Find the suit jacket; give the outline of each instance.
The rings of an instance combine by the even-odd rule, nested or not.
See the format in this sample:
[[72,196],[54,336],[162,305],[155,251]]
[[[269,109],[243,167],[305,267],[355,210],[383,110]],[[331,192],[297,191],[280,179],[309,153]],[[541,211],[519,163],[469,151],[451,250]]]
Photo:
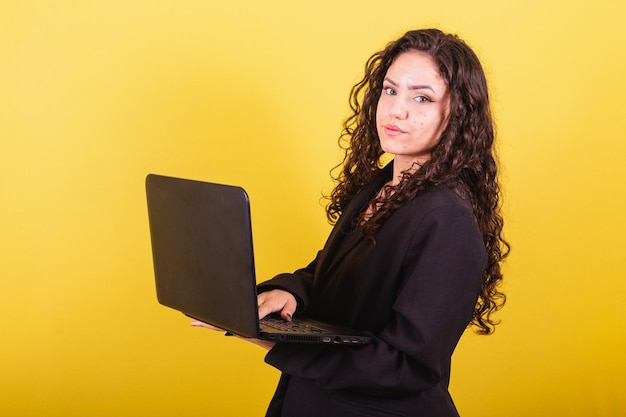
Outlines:
[[298,310],[311,317],[367,331],[374,337],[368,345],[353,347],[279,343],[266,355],[266,362],[284,372],[267,412],[267,416],[363,416],[394,415],[417,416],[459,416],[448,392],[451,357],[458,340],[469,323],[482,283],[487,257],[484,243],[469,203],[449,188],[441,187],[422,192],[391,215],[376,234],[374,243],[353,231],[354,219],[390,177],[390,168],[352,200],[333,229],[325,246],[310,265],[291,274],[282,274],[260,285],[259,292],[279,288],[292,292],[298,301]]

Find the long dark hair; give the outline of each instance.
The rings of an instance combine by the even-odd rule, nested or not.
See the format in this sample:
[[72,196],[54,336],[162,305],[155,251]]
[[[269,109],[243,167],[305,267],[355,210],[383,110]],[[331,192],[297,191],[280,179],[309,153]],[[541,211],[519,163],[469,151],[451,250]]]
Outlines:
[[351,199],[367,184],[380,174],[383,163],[381,159],[384,153],[380,145],[376,125],[376,108],[386,73],[396,57],[405,52],[418,51],[428,54],[437,63],[440,74],[446,81],[450,92],[450,115],[448,124],[438,144],[433,148],[430,158],[418,170],[404,171],[399,185],[390,186],[373,201],[374,213],[363,223],[364,235],[374,239],[375,234],[392,212],[423,190],[440,185],[450,186],[471,202],[475,216],[483,237],[488,256],[481,293],[475,307],[472,322],[479,334],[492,334],[496,323],[490,315],[503,306],[506,296],[498,289],[503,279],[499,264],[508,254],[510,247],[502,235],[503,219],[500,213],[500,189],[497,176],[497,166],[494,145],[494,125],[491,114],[487,85],[483,69],[478,58],[468,45],[456,36],[436,29],[412,30],[387,45],[385,49],[372,55],[367,62],[363,79],[353,87],[350,96],[351,115],[344,122],[340,142],[345,151],[344,161],[337,167],[336,185],[329,197],[327,216],[333,224]]

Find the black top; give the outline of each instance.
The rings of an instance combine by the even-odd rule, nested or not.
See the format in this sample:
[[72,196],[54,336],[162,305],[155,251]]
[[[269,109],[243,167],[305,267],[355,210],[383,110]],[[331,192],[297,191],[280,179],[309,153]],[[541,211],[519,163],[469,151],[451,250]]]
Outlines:
[[306,310],[308,316],[372,332],[373,341],[366,346],[352,347],[278,344],[266,355],[266,362],[284,372],[267,416],[314,416],[378,415],[371,410],[381,410],[383,416],[393,412],[408,416],[458,416],[448,392],[451,356],[460,337],[470,321],[481,286],[487,258],[485,247],[469,203],[450,189],[444,187],[425,191],[394,212],[376,234],[376,243],[363,239],[358,228],[353,230],[354,219],[390,178],[390,169],[355,197],[336,224],[324,248],[310,265],[291,274],[282,274],[259,286],[259,292],[281,287],[297,297],[299,311]]

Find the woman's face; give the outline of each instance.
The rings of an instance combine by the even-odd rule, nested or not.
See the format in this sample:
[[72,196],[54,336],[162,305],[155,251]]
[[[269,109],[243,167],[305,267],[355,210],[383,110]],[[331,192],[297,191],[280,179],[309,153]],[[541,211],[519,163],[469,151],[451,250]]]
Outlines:
[[438,143],[447,123],[450,111],[450,97],[447,83],[441,76],[433,59],[428,55],[418,51],[409,51],[399,55],[388,69],[383,84],[383,89],[377,105],[376,122],[381,147],[386,152],[394,155],[395,164],[402,170],[410,169],[414,162],[422,163],[430,158],[431,149]]

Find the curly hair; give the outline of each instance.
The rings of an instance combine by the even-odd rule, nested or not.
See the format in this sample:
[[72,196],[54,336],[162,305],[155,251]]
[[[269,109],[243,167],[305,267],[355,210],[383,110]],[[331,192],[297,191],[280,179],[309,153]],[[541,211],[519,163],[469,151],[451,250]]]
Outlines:
[[416,170],[405,170],[398,185],[388,185],[372,202],[373,212],[369,218],[360,217],[365,235],[373,240],[376,232],[394,211],[423,190],[437,186],[448,186],[470,201],[485,244],[488,260],[484,271],[482,288],[470,322],[479,334],[491,334],[498,323],[491,316],[504,305],[506,297],[499,289],[502,279],[500,263],[508,254],[510,246],[503,236],[503,219],[500,212],[500,189],[497,176],[497,166],[494,145],[494,125],[491,114],[486,78],[479,59],[469,46],[455,35],[445,33],[437,29],[422,29],[408,32],[370,57],[366,64],[364,78],[352,88],[349,101],[352,113],[344,122],[339,141],[345,152],[344,159],[333,171],[336,185],[328,197],[330,201],[326,210],[329,221],[333,224],[347,205],[358,192],[383,170],[383,151],[380,144],[376,124],[376,109],[387,70],[400,54],[410,51],[419,51],[432,57],[448,86],[450,97],[450,115],[448,123],[437,145],[433,148],[429,159]]

